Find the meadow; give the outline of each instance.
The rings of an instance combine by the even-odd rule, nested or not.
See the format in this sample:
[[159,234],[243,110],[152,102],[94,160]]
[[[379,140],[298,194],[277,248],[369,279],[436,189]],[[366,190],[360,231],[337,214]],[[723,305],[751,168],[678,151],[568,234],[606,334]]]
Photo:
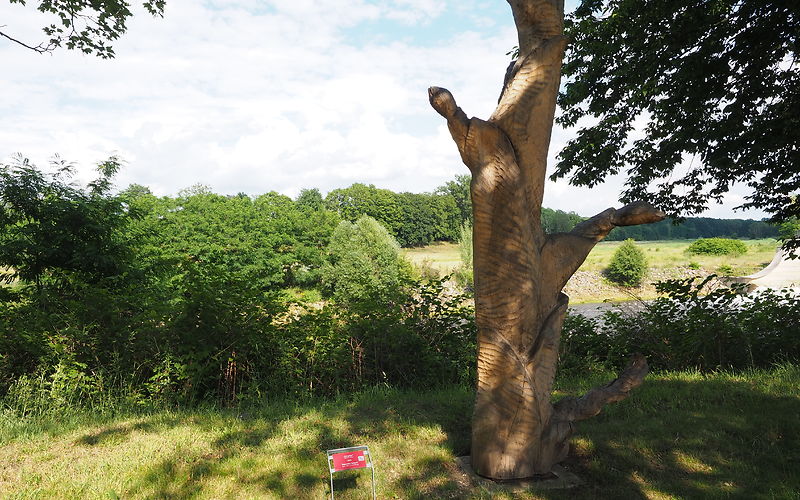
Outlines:
[[[250,408],[134,411],[119,409],[107,414],[52,409],[51,413],[23,418],[0,413],[0,499],[190,498],[203,499],[231,498],[320,499],[329,494],[325,449],[361,444],[370,446],[376,466],[378,498],[424,499],[439,498],[477,499],[690,498],[799,498],[800,480],[796,467],[800,460],[800,367],[786,364],[767,370],[702,374],[690,371],[653,373],[629,399],[607,407],[602,414],[580,424],[566,466],[585,482],[572,491],[513,492],[501,484],[476,485],[456,467],[455,458],[468,452],[472,390],[461,386],[428,391],[405,391],[377,388],[333,400],[271,401]],[[369,474],[363,471],[336,474],[336,499],[368,498]],[[554,398],[579,393],[614,376],[596,371],[579,378],[557,378]]]
[[[742,255],[732,256],[691,255],[685,251],[694,240],[641,241],[636,243],[645,253],[651,269],[672,269],[678,267],[696,268],[724,274],[743,275],[754,273],[769,264],[779,243],[773,239],[760,239],[756,240],[743,240],[748,247],[748,251]],[[461,265],[457,243],[438,242],[428,246],[402,249],[403,254],[415,265],[422,265],[427,262],[434,268],[445,274],[451,272]],[[599,242],[579,270],[601,272],[609,265],[612,255],[623,242],[617,241]]]
[[[566,291],[573,304],[655,298],[658,294],[652,283],[659,280],[716,274],[722,276],[743,276],[757,272],[767,266],[773,258],[779,243],[776,239],[759,239],[755,240],[743,240],[747,246],[747,252],[738,256],[694,255],[685,251],[694,240],[641,241],[636,243],[644,252],[649,264],[649,272],[644,284],[640,287],[630,289],[618,286],[605,279],[602,273],[608,266],[615,251],[623,243],[619,241],[599,242],[567,286]],[[454,243],[439,242],[429,246],[403,249],[402,254],[418,268],[433,269],[441,275],[450,274],[461,265],[458,245]]]

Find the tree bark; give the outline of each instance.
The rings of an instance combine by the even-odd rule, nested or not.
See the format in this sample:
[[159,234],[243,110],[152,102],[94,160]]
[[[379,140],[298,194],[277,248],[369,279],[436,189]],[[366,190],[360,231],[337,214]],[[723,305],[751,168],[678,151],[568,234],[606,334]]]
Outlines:
[[553,407],[550,401],[558,354],[558,345],[569,298],[560,291],[591,250],[615,226],[654,222],[664,218],[664,214],[645,203],[635,203],[618,210],[611,208],[579,224],[571,233],[544,234],[540,220],[547,156],[566,40],[563,34],[563,1],[537,0],[509,0],[519,36],[519,57],[509,68],[497,108],[488,120],[467,117],[448,90],[431,86],[428,97],[433,108],[446,119],[463,161],[472,173],[471,190],[474,218],[473,230],[476,319],[478,330],[478,380],[472,431],[472,464],[477,474],[496,479],[524,478],[549,473],[553,465],[565,458],[574,422],[598,413],[603,404],[624,398],[630,390],[641,383],[648,369],[645,359],[637,356],[617,380],[580,398],[566,400]]

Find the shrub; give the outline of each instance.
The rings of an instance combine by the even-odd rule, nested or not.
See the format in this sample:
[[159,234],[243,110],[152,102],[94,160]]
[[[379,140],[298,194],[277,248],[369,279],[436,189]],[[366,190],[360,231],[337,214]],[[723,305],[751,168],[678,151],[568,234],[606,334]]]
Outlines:
[[472,292],[474,288],[472,226],[469,222],[466,222],[461,225],[458,241],[459,252],[461,260],[461,266],[454,271],[453,275],[458,285],[468,292]]
[[632,354],[639,352],[645,355],[652,369],[680,370],[695,369],[703,370],[760,368],[787,361],[793,362],[800,359],[800,338],[794,325],[800,313],[800,298],[789,291],[768,290],[744,296],[739,288],[707,289],[714,275],[695,285],[696,278],[666,281],[656,286],[667,295],[648,303],[642,312],[629,313],[613,310],[596,319],[568,316],[564,324],[560,348],[561,368],[580,371],[596,365],[611,369],[621,368]]
[[626,239],[613,255],[610,265],[606,270],[606,276],[612,281],[621,285],[631,287],[640,285],[647,273],[647,261],[645,255],[632,239]]
[[438,279],[440,277],[440,273],[438,269],[434,266],[433,262],[429,259],[423,259],[423,260],[414,264],[414,269],[416,277],[420,278],[420,279],[429,281]]
[[687,248],[687,252],[691,254],[718,255],[740,255],[747,252],[747,245],[743,242],[739,240],[724,238],[700,238],[695,241]]
[[323,283],[338,303],[348,307],[358,307],[360,303],[367,305],[374,301],[391,301],[399,299],[404,283],[410,278],[411,266],[400,256],[398,244],[386,228],[374,219],[366,215],[361,217],[354,223],[343,221],[338,225],[334,232],[327,250],[327,262],[323,267],[322,273]]
[[734,274],[734,268],[731,266],[727,264],[722,264],[717,268],[717,272],[722,275],[727,276],[733,276]]
[[459,252],[463,267],[470,268],[473,266],[473,239],[472,234],[473,230],[472,226],[469,222],[465,222],[460,229],[458,241]]

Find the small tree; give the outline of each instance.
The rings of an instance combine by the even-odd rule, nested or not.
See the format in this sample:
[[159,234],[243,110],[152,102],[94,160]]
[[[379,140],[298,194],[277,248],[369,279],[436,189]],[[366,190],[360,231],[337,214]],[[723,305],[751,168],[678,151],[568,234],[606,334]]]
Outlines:
[[635,243],[633,239],[626,239],[613,255],[610,265],[606,270],[606,274],[609,279],[621,285],[630,287],[639,286],[647,273],[648,266],[646,258],[643,252]]
[[376,300],[387,301],[396,298],[409,274],[409,266],[404,262],[399,253],[399,245],[385,227],[369,216],[363,215],[354,223],[343,221],[338,225],[333,234],[328,249],[327,262],[322,271],[323,281],[336,300],[345,305],[352,307]]
[[19,154],[10,164],[0,164],[0,271],[0,280],[10,282],[17,278],[41,287],[43,278],[55,271],[77,272],[92,278],[108,277],[120,273],[125,259],[125,247],[118,232],[131,220],[131,214],[125,211],[120,198],[109,195],[111,180],[120,167],[120,160],[113,156],[97,165],[99,177],[84,188],[76,187],[73,181],[74,166],[56,157],[51,163],[52,173],[45,173]]

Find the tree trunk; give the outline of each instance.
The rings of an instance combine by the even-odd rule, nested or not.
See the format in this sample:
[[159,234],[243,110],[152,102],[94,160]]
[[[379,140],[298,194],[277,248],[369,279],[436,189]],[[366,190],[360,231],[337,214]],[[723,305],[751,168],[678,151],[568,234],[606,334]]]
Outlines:
[[469,117],[458,107],[450,91],[436,87],[429,88],[430,103],[445,119],[463,160],[472,173],[471,192],[474,216],[473,236],[476,319],[478,330],[478,381],[472,432],[472,464],[477,474],[496,479],[524,478],[551,472],[552,466],[565,458],[573,422],[598,414],[603,404],[624,398],[646,376],[647,364],[643,357],[636,357],[618,379],[577,399],[569,398],[554,406],[549,402],[557,363],[560,334],[569,298],[560,291],[591,250],[614,226],[647,223],[663,219],[664,214],[644,203],[634,203],[619,210],[609,209],[582,223],[569,233],[545,234],[541,226],[541,209],[547,156],[566,40],[563,34],[563,2],[544,0],[509,0],[519,35],[519,58],[509,67],[498,107],[487,121]]

